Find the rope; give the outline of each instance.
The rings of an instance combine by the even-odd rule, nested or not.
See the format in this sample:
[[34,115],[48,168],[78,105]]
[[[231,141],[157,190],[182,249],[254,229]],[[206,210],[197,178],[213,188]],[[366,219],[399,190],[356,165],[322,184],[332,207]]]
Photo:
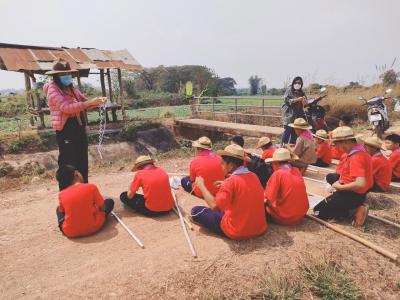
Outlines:
[[103,144],[104,135],[106,127],[106,103],[105,103],[98,109],[100,109],[100,113],[99,132],[99,137],[98,141],[97,150],[101,159],[102,161],[103,159],[102,153],[103,147],[102,142]]

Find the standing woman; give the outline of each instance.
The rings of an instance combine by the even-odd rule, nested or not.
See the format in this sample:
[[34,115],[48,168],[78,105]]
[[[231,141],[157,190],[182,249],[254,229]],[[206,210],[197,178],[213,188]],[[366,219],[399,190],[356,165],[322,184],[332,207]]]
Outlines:
[[60,60],[55,63],[52,70],[45,74],[53,76],[53,81],[44,85],[44,92],[47,96],[51,116],[52,126],[56,131],[56,137],[59,149],[58,165],[73,165],[82,175],[85,183],[88,183],[88,144],[85,126],[86,126],[84,112],[85,109],[96,107],[104,103],[106,99],[102,97],[97,97],[89,101],[79,90],[73,86],[73,76],[79,72],[71,69],[69,63],[63,60]]
[[285,93],[284,98],[284,102],[282,106],[282,115],[284,128],[284,132],[282,136],[281,143],[281,147],[285,144],[295,144],[296,140],[296,135],[292,127],[288,127],[289,124],[294,122],[295,119],[300,118],[306,119],[305,118],[304,106],[307,104],[307,98],[303,90],[303,80],[299,75],[293,79],[292,84],[288,88]]

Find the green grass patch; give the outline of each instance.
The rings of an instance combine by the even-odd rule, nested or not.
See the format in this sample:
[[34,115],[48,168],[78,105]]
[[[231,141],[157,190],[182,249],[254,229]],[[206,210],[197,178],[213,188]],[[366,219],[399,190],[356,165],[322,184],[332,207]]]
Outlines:
[[303,273],[306,278],[312,285],[311,289],[313,293],[323,300],[356,300],[361,298],[360,292],[351,278],[349,278],[339,264],[330,259],[324,258],[311,265],[307,264],[302,264]]
[[280,276],[276,275],[271,272],[266,278],[262,280],[260,290],[255,293],[256,294],[251,295],[251,299],[282,300],[296,300],[302,298],[302,290],[303,288],[301,280],[294,279],[287,276]]

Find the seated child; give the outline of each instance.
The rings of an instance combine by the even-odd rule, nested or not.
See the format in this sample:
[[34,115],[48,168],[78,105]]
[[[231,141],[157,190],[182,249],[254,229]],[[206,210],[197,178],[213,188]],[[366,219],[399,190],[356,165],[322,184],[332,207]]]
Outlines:
[[[348,115],[344,115],[340,118],[339,122],[338,127],[342,127],[344,126],[351,127],[352,118]],[[336,147],[333,145],[331,145],[331,155],[333,159],[341,159],[341,158],[344,153]],[[330,134],[330,139],[331,137],[331,132]]]
[[270,217],[272,221],[282,225],[294,225],[298,223],[303,219],[309,208],[308,195],[307,197],[306,187],[302,175],[298,169],[294,167],[292,167],[290,163],[292,160],[290,153],[287,149],[281,148],[275,151],[273,157],[266,160],[268,162],[272,162],[276,169],[269,180],[264,194],[266,201],[266,208],[267,218]]
[[233,136],[230,140],[230,144],[235,144],[241,146],[243,149],[244,147],[244,141],[243,137],[239,135],[237,135]]
[[367,152],[371,155],[372,165],[372,172],[373,176],[374,184],[371,191],[379,192],[383,192],[387,191],[391,182],[392,172],[392,168],[389,160],[385,158],[385,157],[381,151],[382,142],[378,137],[372,136],[374,137],[369,137],[364,140],[364,146]]
[[[174,206],[174,200],[172,195],[168,174],[161,168],[156,167],[152,158],[148,156],[139,156],[136,161],[132,170],[134,173],[132,182],[128,191],[121,193],[120,198],[121,202],[127,206],[133,209],[137,212],[146,216],[153,217],[169,213]],[[136,193],[141,186],[144,195]]]
[[395,182],[400,182],[400,136],[396,134],[389,134],[385,139],[385,145],[386,149],[392,151],[389,160],[392,167],[392,181]]
[[313,135],[317,144],[317,149],[316,151],[317,159],[316,163],[312,164],[312,165],[320,167],[329,167],[331,163],[332,158],[331,157],[331,150],[329,144],[327,143],[328,135],[326,131],[324,130],[319,130]]
[[114,202],[112,199],[103,199],[97,187],[93,184],[85,183],[82,175],[76,168],[70,165],[63,165],[56,171],[56,178],[59,183],[60,188],[59,197],[59,205],[56,210],[59,227],[62,233],[66,236],[71,238],[85,236],[92,234],[100,230],[104,224],[109,213],[113,210]]
[[181,184],[185,191],[190,193],[194,193],[197,197],[202,198],[203,196],[200,190],[196,185],[194,181],[196,177],[201,176],[205,181],[206,187],[214,196],[219,189],[214,185],[214,182],[224,180],[224,174],[221,165],[221,157],[215,154],[212,150],[212,145],[211,140],[207,137],[202,137],[192,143],[192,147],[195,149],[196,157],[190,162],[189,173],[190,176],[182,177]]
[[276,149],[275,145],[273,145],[271,140],[267,137],[261,137],[258,142],[257,147],[258,148],[260,148],[263,152],[261,157],[264,161],[265,160],[268,158],[272,158],[273,154],[274,153]]
[[317,161],[316,150],[316,146],[313,139],[312,135],[309,130],[313,127],[307,123],[303,118],[297,118],[294,122],[288,125],[288,126],[293,128],[297,136],[296,144],[293,146],[289,145],[285,145],[285,147],[299,157],[299,161],[293,162],[293,166],[298,167],[303,175],[309,164],[313,164]]
[[372,165],[371,158],[362,145],[357,144],[356,137],[350,127],[338,127],[332,133],[332,140],[338,148],[347,154],[344,158],[345,160],[340,175],[336,174],[335,182],[331,185],[336,191],[314,207],[314,211],[317,217],[325,220],[327,219],[354,216],[353,226],[362,226],[364,223],[368,214],[369,205],[365,203],[366,195],[373,185],[372,170]]
[[216,234],[237,240],[248,239],[259,235],[266,231],[267,225],[264,208],[264,199],[262,187],[256,175],[248,170],[244,165],[244,161],[248,160],[243,149],[237,145],[229,145],[223,150],[218,152],[222,157],[222,164],[225,175],[231,175],[223,181],[217,194],[214,197],[207,188],[202,177],[196,177],[196,184],[201,190],[208,207],[202,206],[196,206],[192,208],[191,213],[193,220]]

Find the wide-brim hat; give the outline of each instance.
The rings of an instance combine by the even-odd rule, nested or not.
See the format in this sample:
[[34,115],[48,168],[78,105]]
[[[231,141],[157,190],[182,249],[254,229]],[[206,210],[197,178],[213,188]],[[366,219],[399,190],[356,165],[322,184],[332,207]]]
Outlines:
[[373,137],[368,137],[364,139],[363,138],[363,143],[366,145],[379,149],[381,149],[383,142],[382,140],[375,136],[371,136]]
[[260,148],[265,145],[269,143],[271,143],[271,139],[268,137],[261,137],[258,142],[257,145],[256,149],[257,148]]
[[342,127],[338,127],[332,131],[332,136],[331,141],[333,142],[349,140],[353,139],[357,139],[363,136],[361,134],[357,135],[355,135],[353,130],[352,129],[352,128],[345,126],[340,126]]
[[199,139],[192,142],[192,147],[197,148],[205,149],[207,150],[211,150],[212,148],[212,144],[211,140],[207,137],[203,136],[204,137],[200,137]]
[[70,65],[67,61],[60,59],[53,64],[53,70],[46,72],[45,75],[64,75],[76,73],[79,71],[71,68]]
[[217,153],[221,156],[226,156],[240,159],[247,162],[250,162],[250,159],[246,154],[243,148],[238,145],[234,144],[230,145],[229,145],[223,150],[218,150]]
[[156,162],[150,156],[142,155],[144,156],[139,156],[136,160],[132,169],[132,171],[136,171],[139,167],[148,164]]
[[321,129],[319,130],[314,134],[312,135],[315,137],[319,139],[326,140],[328,140],[329,137],[327,132],[325,130]]
[[267,162],[281,162],[298,160],[299,158],[297,155],[287,149],[283,148],[278,148],[280,149],[275,150],[273,155],[272,158],[268,158],[264,161]]
[[298,118],[296,119],[295,119],[294,123],[291,123],[287,126],[294,128],[305,130],[313,129],[311,125],[307,123],[307,121],[302,118]]

